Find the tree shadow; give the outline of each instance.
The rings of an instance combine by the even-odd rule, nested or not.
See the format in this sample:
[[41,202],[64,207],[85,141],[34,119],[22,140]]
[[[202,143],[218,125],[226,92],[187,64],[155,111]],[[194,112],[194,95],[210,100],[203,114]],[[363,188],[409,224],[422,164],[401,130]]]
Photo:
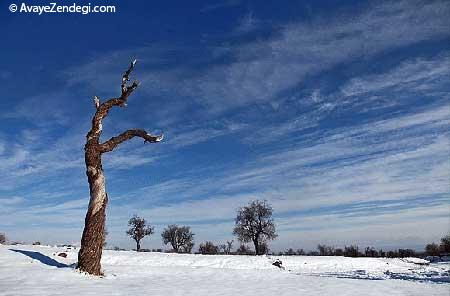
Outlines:
[[33,259],[37,260],[46,265],[55,267],[60,268],[66,268],[71,266],[59,262],[39,252],[30,251],[14,249],[9,249],[12,251],[20,253],[25,255]]

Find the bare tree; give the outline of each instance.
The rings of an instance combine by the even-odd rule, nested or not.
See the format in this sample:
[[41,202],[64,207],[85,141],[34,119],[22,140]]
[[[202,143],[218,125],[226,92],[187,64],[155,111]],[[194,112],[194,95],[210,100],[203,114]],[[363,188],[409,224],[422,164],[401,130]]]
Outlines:
[[4,233],[0,233],[0,244],[5,244],[6,242],[6,235]]
[[446,254],[450,254],[450,235],[447,235],[443,237],[442,236],[441,241],[440,248],[441,252]]
[[378,257],[379,255],[378,251],[373,247],[366,247],[364,255],[367,257]]
[[[265,252],[267,248],[266,241],[275,239],[277,235],[275,231],[275,226],[272,217],[273,208],[265,201],[256,200],[251,202],[246,206],[239,209],[237,215],[235,222],[235,226],[233,234],[237,236],[238,240],[242,242],[253,242],[256,255],[264,254],[262,248]],[[261,248],[264,244],[265,246]]]
[[223,244],[219,245],[219,248],[223,254],[227,254],[227,255],[231,253],[232,248],[234,240],[230,240],[232,241],[227,241],[226,244]]
[[325,255],[326,251],[326,245],[324,245],[318,244],[317,248],[319,252],[320,256],[325,256],[326,254]]
[[215,245],[214,244],[214,243],[210,241],[206,241],[205,243],[201,243],[199,247],[199,253],[206,255],[215,255],[219,253],[219,247]]
[[440,250],[439,246],[436,243],[426,244],[425,250],[426,254],[430,256],[439,256],[440,254]]
[[232,241],[227,241],[226,244],[222,244],[218,247],[222,250],[223,253],[228,255],[228,254],[232,253],[231,252],[234,240],[230,240]]
[[320,256],[333,256],[334,254],[334,247],[325,245],[326,244],[318,244],[317,248]]
[[301,248],[300,248],[298,249],[297,249],[296,253],[297,255],[301,255],[301,256],[305,255],[305,251]]
[[345,246],[344,247],[344,256],[347,257],[358,257],[360,255],[359,248],[357,245],[350,245],[349,247]]
[[139,252],[140,250],[140,241],[146,236],[148,236],[154,233],[154,228],[150,226],[148,226],[146,220],[143,218],[141,218],[136,215],[135,215],[129,220],[128,225],[130,227],[126,232],[129,236],[135,240],[136,244],[136,251]]
[[168,226],[162,233],[161,235],[163,239],[164,244],[170,244],[176,253],[190,253],[194,245],[193,239],[194,235],[188,226],[179,226],[174,224]]
[[92,124],[91,128],[87,134],[87,140],[85,146],[85,156],[86,170],[90,191],[90,199],[85,221],[85,225],[81,242],[81,248],[78,255],[78,268],[83,271],[93,275],[102,275],[100,264],[103,244],[105,240],[105,212],[108,200],[105,185],[105,178],[103,173],[102,160],[102,154],[113,151],[120,144],[135,137],[143,138],[145,142],[153,143],[161,141],[163,137],[152,135],[141,129],[130,129],[102,143],[100,142],[100,138],[102,131],[102,122],[112,107],[125,107],[127,103],[128,98],[139,85],[137,81],[128,86],[129,77],[135,65],[136,59],[131,64],[127,71],[123,74],[121,84],[121,95],[117,98],[113,98],[101,103],[98,97],[94,96],[94,103],[96,108],[96,112],[92,119]]
[[227,245],[225,251],[226,254],[230,254],[233,246],[234,240],[228,241],[228,239],[226,243]]

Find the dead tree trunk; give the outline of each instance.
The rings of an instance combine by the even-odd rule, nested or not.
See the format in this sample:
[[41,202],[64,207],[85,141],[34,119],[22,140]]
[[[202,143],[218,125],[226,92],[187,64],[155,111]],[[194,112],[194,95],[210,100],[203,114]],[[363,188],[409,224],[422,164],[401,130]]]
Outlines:
[[129,80],[129,76],[135,65],[136,60],[134,60],[127,71],[123,74],[121,86],[122,92],[121,97],[110,99],[103,103],[95,96],[94,101],[97,110],[92,120],[92,126],[86,137],[87,141],[85,145],[85,156],[86,170],[90,191],[90,199],[87,213],[85,219],[85,226],[82,237],[81,244],[81,248],[78,254],[78,269],[93,275],[102,275],[101,268],[101,260],[102,250],[105,238],[105,230],[106,208],[108,199],[105,187],[105,179],[102,166],[101,157],[103,153],[112,151],[120,144],[134,137],[139,137],[144,139],[144,143],[147,142],[153,143],[162,141],[162,136],[154,136],[141,129],[131,129],[100,144],[100,138],[102,131],[102,121],[107,115],[110,109],[115,106],[123,107],[126,106],[127,100],[133,91],[137,88],[139,83],[135,80],[130,86],[126,85]]

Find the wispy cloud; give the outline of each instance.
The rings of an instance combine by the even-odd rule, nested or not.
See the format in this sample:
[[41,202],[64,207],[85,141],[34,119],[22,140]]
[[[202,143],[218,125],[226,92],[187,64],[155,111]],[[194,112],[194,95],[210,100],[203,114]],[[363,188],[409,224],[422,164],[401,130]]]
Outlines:
[[210,12],[214,11],[218,9],[236,6],[240,4],[241,2],[241,0],[227,0],[225,1],[218,1],[218,3],[206,5],[201,9],[201,12]]
[[244,33],[248,33],[253,31],[257,29],[260,22],[254,15],[250,12],[240,19],[238,26],[237,24],[236,32],[241,34]]
[[222,111],[226,108],[231,108],[248,104],[252,102],[265,102],[276,99],[281,93],[298,85],[308,76],[315,75],[339,64],[356,58],[369,57],[381,52],[433,38],[443,38],[448,36],[448,19],[445,13],[449,7],[442,2],[425,3],[417,10],[418,3],[404,1],[393,3],[386,3],[374,6],[359,16],[350,18],[342,17],[324,22],[318,21],[311,24],[297,23],[284,26],[276,36],[268,40],[247,43],[234,48],[235,61],[230,64],[213,67],[186,83],[185,89],[213,111]]
[[[442,83],[442,78],[450,75],[450,57],[447,55],[443,55],[432,58],[434,59],[426,59],[420,58],[413,61],[407,61],[387,73],[369,75],[365,77],[351,79],[348,83],[343,86],[341,90],[344,95],[349,96],[361,95],[374,92],[384,91],[389,88],[394,88],[395,91],[402,90],[406,90],[411,87],[414,87],[414,90],[431,90],[435,80],[439,79],[438,83]],[[429,86],[426,88],[423,86]]]
[[[208,66],[199,68],[198,63],[175,65],[165,58],[164,52],[173,49],[155,46],[115,52],[68,71],[71,83],[87,83],[99,90],[113,90],[118,84],[111,84],[117,80],[117,73],[122,73],[116,60],[122,60],[127,64],[130,55],[151,56],[155,61],[143,61],[144,70],[140,70],[139,77],[143,82],[142,89],[150,95],[164,96],[169,100],[176,99],[162,109],[170,108],[169,117],[175,118],[187,112],[188,105],[196,106],[198,111],[216,114],[240,107],[263,103],[278,104],[275,102],[285,100],[285,93],[300,85],[307,79],[331,69],[340,64],[360,59],[368,60],[380,54],[423,41],[449,38],[447,13],[449,9],[444,1],[423,2],[399,1],[375,4],[356,16],[341,15],[331,19],[324,20],[318,19],[311,22],[300,22],[279,26],[275,30],[278,32],[265,39],[247,40],[224,46],[222,52],[229,56],[228,62],[215,62],[216,46],[206,49],[201,65]],[[417,75],[411,77],[410,72],[418,70],[425,73],[436,66],[430,74],[439,74],[443,72],[448,59],[444,57],[444,62],[421,60],[414,64],[403,64],[404,69],[409,74],[391,73],[392,82],[383,82],[379,80],[376,86],[373,82],[371,87],[380,87],[384,84],[413,81],[422,78]],[[342,89],[344,94],[362,90],[364,78],[356,78]],[[180,55],[189,53],[188,49],[178,48],[174,50]],[[166,115],[162,118],[156,112],[159,121],[173,122]],[[250,14],[246,22],[254,23]],[[321,107],[332,106],[325,102]],[[191,117],[199,114],[190,112]],[[165,67],[155,66],[159,64]]]

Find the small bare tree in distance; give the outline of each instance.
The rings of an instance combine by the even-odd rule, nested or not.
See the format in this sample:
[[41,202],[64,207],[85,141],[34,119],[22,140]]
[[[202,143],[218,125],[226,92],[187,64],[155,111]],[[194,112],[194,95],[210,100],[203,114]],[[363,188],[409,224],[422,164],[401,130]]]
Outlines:
[[235,222],[235,226],[233,234],[237,236],[238,240],[245,243],[248,242],[253,242],[256,255],[260,255],[263,254],[261,246],[265,244],[269,240],[274,240],[277,236],[274,223],[272,216],[273,210],[271,206],[265,201],[256,200],[251,202],[246,206],[239,209],[237,215]]
[[170,244],[172,247],[174,252],[179,253],[190,253],[194,245],[193,239],[194,235],[191,231],[189,226],[179,226],[174,224],[168,226],[162,233],[161,235],[163,239],[164,244]]
[[126,232],[129,236],[135,240],[136,244],[136,251],[139,252],[140,250],[140,241],[146,236],[148,236],[154,233],[154,228],[148,225],[145,219],[141,218],[136,215],[135,215],[129,220],[128,225],[130,227]]
[[136,59],[131,64],[127,71],[123,74],[121,84],[121,94],[118,98],[113,98],[101,103],[99,98],[95,95],[94,100],[96,111],[92,119],[92,125],[86,137],[85,152],[85,156],[86,172],[88,180],[90,192],[90,199],[85,219],[85,225],[81,241],[81,246],[78,256],[78,269],[93,275],[102,275],[100,262],[102,253],[103,244],[105,240],[105,230],[106,208],[108,199],[105,187],[105,178],[103,173],[102,160],[102,155],[113,150],[122,143],[135,137],[143,138],[145,142],[153,143],[160,142],[164,137],[152,135],[141,129],[130,129],[102,143],[100,142],[100,138],[102,131],[102,121],[108,114],[111,108],[116,107],[126,107],[128,98],[134,91],[138,87],[139,83],[135,81],[130,85],[128,85],[129,77],[135,65]]
[[0,244],[5,244],[6,242],[6,235],[4,233],[0,233]]
[[234,240],[230,240],[232,241],[227,241],[226,244],[222,244],[218,247],[222,250],[223,253],[228,255],[228,254],[232,253],[231,252]]
[[228,254],[232,253],[231,252],[234,240],[228,241],[227,239],[225,253]]

